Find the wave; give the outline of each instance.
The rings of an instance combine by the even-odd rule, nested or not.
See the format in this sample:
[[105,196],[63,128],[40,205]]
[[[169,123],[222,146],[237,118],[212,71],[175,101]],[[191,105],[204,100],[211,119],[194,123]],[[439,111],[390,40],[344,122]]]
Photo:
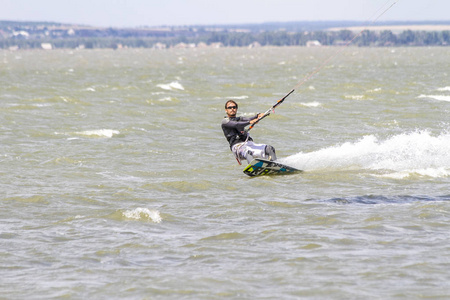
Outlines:
[[75,134],[80,135],[89,136],[93,136],[110,138],[114,135],[116,135],[120,133],[119,131],[110,129],[101,129],[97,130],[92,130],[77,132],[75,132]]
[[365,196],[344,197],[340,197],[324,200],[324,202],[333,202],[339,204],[394,204],[405,203],[403,204],[418,202],[425,202],[446,201],[450,200],[450,195],[438,196],[421,196],[409,195],[393,196],[371,195],[363,195]]
[[374,175],[377,177],[396,179],[405,179],[407,178],[416,176],[421,177],[428,177],[435,178],[446,177],[450,176],[450,170],[448,170],[444,168],[429,168],[425,169],[415,169],[397,172],[379,175]]
[[393,136],[385,140],[379,141],[377,137],[373,135],[366,136],[355,142],[350,142],[325,148],[320,150],[308,153],[300,152],[281,160],[282,162],[305,171],[336,170],[370,170],[384,173],[381,175],[374,175],[400,179],[402,179],[413,176],[423,176],[436,178],[450,176],[450,134],[445,132],[434,137],[429,131],[416,131],[418,132],[405,133]]
[[353,100],[367,100],[368,98],[364,95],[344,95],[345,100],[346,99]]
[[147,208],[138,208],[131,210],[127,210],[123,212],[122,213],[122,214],[125,218],[139,220],[150,220],[155,223],[159,223],[163,220],[162,219],[160,215],[160,212],[156,210],[151,210]]
[[448,95],[421,95],[417,97],[420,98],[430,98],[435,100],[442,101],[450,102],[450,96]]
[[318,107],[323,105],[319,102],[315,101],[314,102],[300,103],[300,105],[307,107]]
[[158,99],[159,102],[171,102],[174,100],[170,97],[166,97]]
[[110,138],[112,138],[114,134],[115,135],[119,134],[121,133],[117,130],[107,129],[100,129],[96,130],[91,130],[75,132],[69,132],[63,133],[55,132],[56,136],[61,134],[66,135],[78,135],[90,137]]
[[157,87],[159,87],[165,90],[175,90],[173,89],[181,90],[185,90],[185,89],[180,83],[176,82],[172,82],[168,84],[158,84]]
[[247,99],[250,97],[248,96],[245,95],[241,96],[235,96],[227,97],[227,99],[242,100]]

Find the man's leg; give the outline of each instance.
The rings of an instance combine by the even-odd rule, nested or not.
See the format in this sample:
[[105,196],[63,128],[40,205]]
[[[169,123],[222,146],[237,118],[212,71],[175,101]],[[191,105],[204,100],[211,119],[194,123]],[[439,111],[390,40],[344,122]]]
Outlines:
[[250,142],[245,143],[247,144],[242,147],[243,149],[243,155],[247,160],[249,163],[255,158],[260,158],[269,160],[273,161],[276,160],[276,155],[274,147],[273,147],[269,145],[260,144],[256,144],[250,141]]

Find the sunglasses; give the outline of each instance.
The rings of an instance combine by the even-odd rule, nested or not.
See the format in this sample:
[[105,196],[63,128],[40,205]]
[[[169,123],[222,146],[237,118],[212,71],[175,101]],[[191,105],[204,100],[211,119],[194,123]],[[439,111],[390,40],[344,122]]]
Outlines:
[[227,109],[237,109],[237,106],[228,106]]

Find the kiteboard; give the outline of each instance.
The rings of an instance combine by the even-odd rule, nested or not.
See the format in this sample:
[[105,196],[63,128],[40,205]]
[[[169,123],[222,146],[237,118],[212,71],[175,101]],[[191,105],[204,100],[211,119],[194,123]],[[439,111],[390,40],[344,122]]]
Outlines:
[[252,162],[245,168],[243,172],[248,175],[254,177],[252,176],[270,175],[274,175],[289,174],[297,172],[302,172],[302,171],[286,165],[282,164],[278,162],[266,160],[264,159],[257,158],[252,160]]

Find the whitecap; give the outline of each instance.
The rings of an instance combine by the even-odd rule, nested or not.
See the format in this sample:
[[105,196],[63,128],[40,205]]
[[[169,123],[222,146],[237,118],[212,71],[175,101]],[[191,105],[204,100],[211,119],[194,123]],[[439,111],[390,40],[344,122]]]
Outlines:
[[344,96],[346,99],[357,100],[362,100],[366,97],[363,95],[346,95]]
[[38,107],[48,107],[53,105],[49,103],[41,103],[39,104],[33,104],[33,106]]
[[450,91],[450,86],[448,86],[446,87],[436,89],[439,91]]
[[299,103],[303,106],[310,107],[318,107],[322,105],[320,102],[314,101],[315,102],[301,103]]
[[324,170],[369,170],[391,174],[390,176],[400,178],[408,177],[413,172],[420,176],[437,177],[450,176],[450,170],[450,133],[444,132],[436,136],[427,131],[416,131],[396,135],[380,141],[375,135],[368,135],[355,142],[348,142],[338,145],[327,147],[314,152],[306,153],[300,152],[282,160],[284,163],[305,171]]
[[382,178],[395,179],[402,180],[400,179],[405,179],[409,177],[410,177],[410,173],[406,171],[404,172],[396,172],[387,174],[379,175],[373,175],[376,177]]
[[439,101],[443,101],[450,102],[450,96],[446,95],[421,95],[417,98],[429,98],[434,99]]
[[125,218],[133,219],[137,220],[144,219],[148,219],[155,223],[159,223],[163,220],[162,219],[160,215],[160,212],[156,210],[151,210],[147,208],[138,208],[131,210],[127,210],[122,213]]
[[247,99],[250,97],[245,95],[244,95],[242,96],[237,96],[227,97],[227,99],[231,99],[240,100]]
[[114,135],[116,135],[120,133],[119,131],[110,129],[101,129],[97,130],[90,130],[78,132],[76,132],[74,133],[78,135],[89,136],[94,136],[111,138]]
[[429,168],[425,169],[419,169],[413,170],[413,173],[423,176],[429,177],[436,178],[446,177],[450,175],[450,171],[445,169],[446,168]]
[[404,179],[409,178],[415,176],[425,177],[438,178],[446,177],[450,176],[450,171],[445,169],[446,168],[429,168],[425,169],[420,169],[408,170],[380,175],[376,175],[376,177],[388,178],[395,179]]
[[175,81],[168,84],[158,84],[157,87],[159,87],[165,90],[175,90],[173,89],[181,90],[185,90],[185,89],[180,83]]

